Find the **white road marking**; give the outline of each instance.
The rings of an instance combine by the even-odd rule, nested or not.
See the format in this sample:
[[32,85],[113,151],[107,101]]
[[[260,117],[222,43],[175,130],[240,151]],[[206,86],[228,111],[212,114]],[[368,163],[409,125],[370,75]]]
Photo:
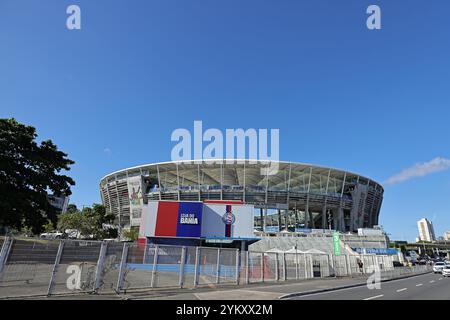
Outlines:
[[409,290],[406,288],[401,289],[397,290],[397,293],[403,292]]
[[[332,288],[330,291],[314,293],[303,295],[296,297],[291,297],[287,299],[289,300],[297,299],[301,300],[303,298],[314,296],[323,295],[327,295],[341,292],[342,291],[351,291],[363,288],[365,286],[363,285],[360,286],[347,288],[333,290]],[[271,288],[282,287],[295,286],[299,284],[297,283],[293,283],[291,284],[279,285],[267,286],[259,287],[260,289],[265,288]],[[390,283],[406,281],[410,281],[412,279],[410,278],[402,278],[398,279],[394,279],[390,281]],[[411,278],[420,277],[424,275],[422,275],[416,275]],[[284,296],[280,297],[283,298]]]
[[367,301],[377,299],[382,297],[385,295],[380,295],[376,296],[364,299],[362,300]]
[[416,287],[420,287],[424,285],[423,284],[420,284],[416,285]]
[[431,280],[433,281],[430,281],[430,283],[435,283],[435,280]]
[[443,278],[439,278],[439,281],[443,280]]

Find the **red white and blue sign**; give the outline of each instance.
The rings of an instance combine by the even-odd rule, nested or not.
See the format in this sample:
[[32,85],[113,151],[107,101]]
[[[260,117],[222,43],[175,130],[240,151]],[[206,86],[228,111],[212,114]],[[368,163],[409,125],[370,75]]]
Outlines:
[[240,203],[226,202],[216,202],[212,203],[192,202],[160,201],[150,201],[147,206],[143,206],[143,212],[140,227],[140,237],[185,238],[203,238],[207,239],[222,238],[229,238],[233,239],[244,238],[253,238],[253,232],[254,220],[253,216],[254,206]]
[[223,215],[222,220],[224,222],[225,226],[225,237],[230,238],[232,237],[232,230],[233,226],[236,221],[236,217],[233,214],[231,205],[226,205],[226,213]]
[[159,202],[157,210],[154,236],[159,237],[171,237],[194,238],[200,238],[201,234],[202,210],[202,203],[186,202]]

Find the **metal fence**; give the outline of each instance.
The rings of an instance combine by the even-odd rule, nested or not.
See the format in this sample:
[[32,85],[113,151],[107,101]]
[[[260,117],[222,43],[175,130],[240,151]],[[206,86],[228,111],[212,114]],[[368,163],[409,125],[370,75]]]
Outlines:
[[0,298],[11,297],[81,293],[121,293],[131,290],[159,288],[194,288],[202,286],[233,285],[243,285],[252,283],[285,281],[332,277],[341,277],[370,274],[375,266],[381,271],[395,273],[392,257],[369,255],[349,255],[337,256],[325,254],[244,252],[236,249],[172,246],[148,246],[131,243],[101,242],[95,241],[72,241],[68,240],[56,241],[6,238],[1,240],[0,271]]

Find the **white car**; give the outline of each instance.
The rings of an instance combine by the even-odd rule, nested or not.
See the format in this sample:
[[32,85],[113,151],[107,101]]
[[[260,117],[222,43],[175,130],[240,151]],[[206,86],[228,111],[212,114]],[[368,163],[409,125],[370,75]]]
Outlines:
[[433,271],[436,275],[438,273],[442,273],[442,271],[446,265],[444,262],[436,262],[433,267]]
[[40,238],[43,239],[49,240],[62,239],[64,235],[63,233],[56,231],[51,231],[53,232],[45,233],[40,234]]
[[450,277],[450,266],[448,263],[442,270],[442,275],[445,277]]

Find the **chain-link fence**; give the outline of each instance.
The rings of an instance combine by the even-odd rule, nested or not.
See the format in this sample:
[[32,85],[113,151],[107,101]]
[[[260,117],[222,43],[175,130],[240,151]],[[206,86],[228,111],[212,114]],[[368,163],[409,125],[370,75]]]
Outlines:
[[51,241],[47,240],[0,238],[1,251],[0,256],[0,298],[9,297],[82,293],[121,293],[131,290],[159,288],[194,288],[204,286],[231,285],[243,285],[253,283],[302,280],[316,278],[341,277],[370,274],[376,269],[382,271],[383,277],[391,277],[411,273],[422,272],[426,269],[393,268],[393,259],[389,256],[365,255],[347,255],[337,256],[325,254],[292,253],[278,252],[242,252],[235,249],[174,246],[154,246],[130,243],[87,241]]

